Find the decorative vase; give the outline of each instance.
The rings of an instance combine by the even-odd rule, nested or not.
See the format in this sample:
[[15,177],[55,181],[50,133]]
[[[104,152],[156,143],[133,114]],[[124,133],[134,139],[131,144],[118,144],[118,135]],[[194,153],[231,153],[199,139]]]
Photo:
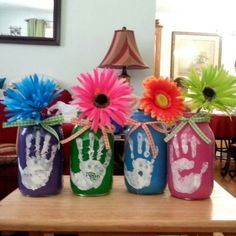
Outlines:
[[[23,195],[32,196],[45,196],[57,194],[61,191],[62,187],[63,161],[63,150],[57,138],[46,130],[40,125],[35,125],[31,126],[24,126],[18,128],[17,144],[18,160],[18,181],[19,189]],[[63,134],[62,129],[60,125],[54,125],[56,126],[51,126],[60,138],[63,138]]]
[[159,122],[149,116],[144,115],[143,112],[135,112],[131,118],[134,122],[134,125],[130,126],[127,132],[126,136],[124,156],[124,171],[125,183],[128,191],[132,193],[141,194],[158,194],[163,192],[166,186],[166,181],[167,171],[166,166],[167,146],[164,140],[165,134],[165,130]]
[[204,116],[194,117],[191,113],[186,113],[184,118],[179,121],[171,134],[166,139],[168,142],[168,185],[171,195],[178,198],[187,199],[203,199],[207,198],[211,195],[213,188],[214,174],[215,142],[214,135],[209,125],[209,118]]
[[[112,187],[113,178],[113,151],[114,139],[113,134],[108,134],[108,138],[110,145],[111,149],[106,149],[104,141],[104,137],[100,129],[95,134],[91,129],[87,129],[76,138],[71,141],[71,155],[70,172],[70,176],[71,188],[74,194],[82,196],[95,196],[104,195],[109,193]],[[78,125],[72,130],[72,135],[79,131],[83,127]]]

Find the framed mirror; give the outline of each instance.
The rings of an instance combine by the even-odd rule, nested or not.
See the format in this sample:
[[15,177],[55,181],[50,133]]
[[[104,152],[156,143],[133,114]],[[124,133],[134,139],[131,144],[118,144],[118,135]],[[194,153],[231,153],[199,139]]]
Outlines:
[[0,0],[0,43],[13,43],[28,44],[51,45],[60,45],[60,27],[61,5],[61,0]]

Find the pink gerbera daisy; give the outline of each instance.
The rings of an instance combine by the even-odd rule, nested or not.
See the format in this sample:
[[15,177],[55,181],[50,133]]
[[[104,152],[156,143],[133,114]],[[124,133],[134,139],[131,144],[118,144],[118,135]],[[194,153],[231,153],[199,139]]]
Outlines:
[[103,69],[100,73],[98,69],[94,69],[93,74],[87,73],[81,74],[78,78],[80,85],[72,87],[74,94],[72,104],[78,105],[78,108],[81,112],[79,119],[87,118],[91,123],[91,129],[96,133],[99,127],[101,129],[106,128],[111,129],[112,127],[111,121],[113,120],[120,125],[123,126],[126,120],[127,115],[131,114],[130,102],[134,101],[131,96],[132,90],[129,84],[124,79],[120,79],[115,71],[111,69]]

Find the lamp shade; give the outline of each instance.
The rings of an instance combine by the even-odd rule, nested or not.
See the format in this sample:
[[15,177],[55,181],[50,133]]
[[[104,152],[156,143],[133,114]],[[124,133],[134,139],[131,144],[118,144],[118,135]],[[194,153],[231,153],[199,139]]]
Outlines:
[[139,52],[136,42],[134,34],[134,31],[130,30],[128,30],[124,27],[123,26],[122,30],[115,30],[112,42],[110,47],[106,55],[100,64],[99,67],[103,68],[104,67],[112,68],[117,69],[125,68],[130,69],[144,69],[149,67],[144,63],[144,62]]

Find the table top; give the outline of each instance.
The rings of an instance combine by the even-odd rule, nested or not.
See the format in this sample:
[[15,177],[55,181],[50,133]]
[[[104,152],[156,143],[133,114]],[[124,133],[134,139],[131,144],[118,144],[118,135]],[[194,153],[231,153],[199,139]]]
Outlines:
[[114,176],[113,191],[109,195],[98,197],[81,197],[72,194],[69,185],[69,176],[64,176],[64,187],[62,192],[55,196],[35,198],[22,196],[18,189],[13,192],[0,202],[0,230],[27,231],[62,232],[236,232],[236,199],[217,184],[215,182],[213,193],[209,199],[194,201],[178,199],[170,196],[167,189],[164,194],[156,195],[137,195],[128,193],[125,187],[123,176]]

